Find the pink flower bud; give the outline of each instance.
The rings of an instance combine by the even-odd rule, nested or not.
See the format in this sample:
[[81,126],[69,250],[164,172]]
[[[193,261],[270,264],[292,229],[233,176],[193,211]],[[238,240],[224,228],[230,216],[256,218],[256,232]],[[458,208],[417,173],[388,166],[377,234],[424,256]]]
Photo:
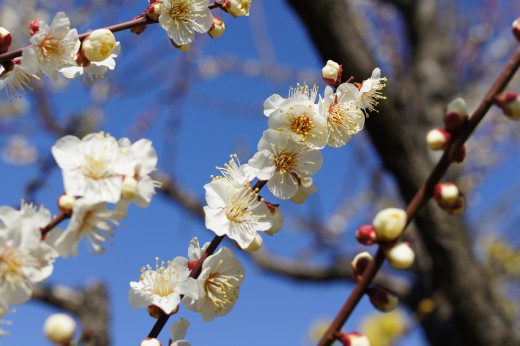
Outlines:
[[268,202],[266,202],[266,204],[271,213],[272,217],[272,224],[271,228],[265,231],[265,233],[271,236],[272,236],[277,233],[283,228],[284,220],[284,216],[280,209],[279,210],[278,205],[272,204]]
[[468,114],[467,107],[466,103],[464,99],[459,97],[450,102],[447,106],[445,113],[444,120],[445,128],[449,131],[454,131],[459,129],[463,125],[464,125],[468,118]]
[[376,286],[374,286],[367,289],[367,293],[369,297],[370,301],[376,309],[382,312],[389,312],[393,310],[397,307],[398,302],[398,298],[396,294],[389,290]]
[[348,334],[342,333],[338,333],[337,336],[338,341],[340,341],[343,346],[370,346],[370,342],[368,338],[364,335],[358,332],[353,332]]
[[512,32],[515,38],[520,42],[520,18],[519,18],[515,20],[512,25]]
[[154,21],[158,21],[160,15],[162,11],[162,4],[159,2],[153,2],[147,7],[146,12],[146,16],[150,19]]
[[149,337],[141,341],[140,346],[162,346],[162,344],[159,340],[154,338],[149,338]]
[[322,76],[325,83],[331,86],[336,86],[340,84],[342,75],[342,66],[331,60],[328,60],[326,64],[322,69]]
[[500,107],[505,115],[512,119],[516,120],[520,120],[520,96],[516,93],[503,93],[498,95],[495,99],[496,104]]
[[428,132],[427,137],[426,135],[426,140],[428,147],[432,150],[444,150],[450,141],[451,139],[451,134],[443,129],[439,128],[437,128]]
[[385,254],[386,258],[390,265],[396,269],[409,269],[413,265],[415,258],[415,254],[409,243],[402,243],[400,244],[394,244],[388,247],[385,247]]
[[212,25],[208,33],[212,38],[216,38],[220,37],[224,34],[226,27],[225,23],[218,17],[214,17]]
[[188,268],[191,272],[193,270],[199,261],[198,259],[192,259],[188,261]]
[[0,54],[2,54],[8,51],[12,42],[12,36],[10,32],[6,29],[4,27],[0,27]]
[[395,240],[401,236],[404,231],[407,221],[407,216],[405,211],[401,209],[395,208],[388,208],[379,212],[375,217],[372,223],[375,229],[375,231],[379,240],[387,241],[391,241]]
[[[130,31],[131,32],[137,35],[139,35],[146,30],[147,26],[144,24],[139,26],[131,28]],[[146,14],[141,14],[133,18],[133,20],[136,20],[144,17],[145,15]]]
[[369,246],[370,246],[376,243],[378,239],[377,236],[375,229],[373,225],[362,225],[357,229],[356,234],[356,238],[358,242],[364,245]]
[[362,252],[355,256],[355,257],[351,263],[353,270],[353,276],[356,281],[358,281],[362,276],[367,267],[372,260],[372,256],[367,252]]
[[29,23],[29,32],[31,36],[32,36],[38,32],[39,30],[39,23],[41,19],[37,18],[38,19],[35,19],[30,22]]

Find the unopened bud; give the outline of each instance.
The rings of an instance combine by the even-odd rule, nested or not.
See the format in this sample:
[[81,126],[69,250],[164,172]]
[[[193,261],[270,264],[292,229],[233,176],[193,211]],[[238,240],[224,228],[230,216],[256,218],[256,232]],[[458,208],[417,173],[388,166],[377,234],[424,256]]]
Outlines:
[[256,233],[253,240],[247,247],[243,248],[243,250],[249,252],[253,252],[257,251],[262,247],[263,241],[261,236],[259,235],[261,234]]
[[364,245],[369,246],[370,246],[376,243],[378,238],[375,229],[373,225],[362,225],[357,229],[356,234],[356,238],[358,242]]
[[193,270],[199,261],[198,259],[192,259],[188,261],[188,268],[191,272]]
[[[130,31],[131,32],[137,35],[139,35],[146,30],[147,26],[144,24],[139,26],[131,28]],[[144,17],[145,15],[146,14],[141,14],[133,18],[133,20],[137,20]]]
[[515,20],[512,25],[512,32],[515,38],[520,42],[520,18],[519,18]]
[[436,185],[434,189],[434,194],[433,198],[434,198],[436,202],[445,205],[450,205],[456,201],[456,200],[461,194],[457,186],[452,183],[448,182],[446,183],[441,183]]
[[156,21],[158,21],[160,15],[162,11],[162,3],[158,2],[153,2],[153,3],[149,5],[146,11],[146,16],[150,19]]
[[322,76],[325,83],[331,86],[336,86],[341,82],[342,72],[342,66],[331,60],[328,60],[326,64],[322,69]]
[[116,45],[115,37],[111,31],[103,28],[104,29],[98,29],[93,31],[83,40],[82,47],[83,54],[92,62],[100,62],[105,60],[110,57]]
[[351,333],[347,333],[349,334],[342,333],[338,333],[337,336],[338,341],[340,341],[343,346],[370,346],[370,342],[367,336],[364,335],[358,332],[355,332]]
[[2,54],[8,51],[12,42],[12,36],[10,32],[5,28],[4,27],[0,27],[0,54]]
[[162,346],[162,344],[158,339],[152,338],[147,338],[142,341],[141,340],[140,346]]
[[39,23],[41,19],[37,18],[38,19],[35,19],[30,22],[29,23],[29,30],[30,36],[32,36],[38,32],[39,32]]
[[271,236],[272,236],[277,233],[283,228],[284,220],[284,216],[282,212],[279,208],[279,207],[270,203],[266,203],[267,206],[272,216],[272,224],[271,228],[265,231],[265,233]]
[[512,119],[516,120],[520,120],[520,96],[516,93],[503,93],[496,96],[495,100],[496,104],[500,107],[505,115]]
[[464,196],[462,194],[450,207],[446,208],[444,208],[449,214],[460,215],[458,214],[463,214],[465,211],[465,205],[466,205]]
[[308,196],[317,192],[318,191],[317,187],[313,184],[312,178],[305,178],[307,179],[302,179],[302,184],[298,186],[298,189],[295,195],[289,199],[291,201],[297,204],[301,204],[305,202],[307,200]]
[[64,194],[58,198],[58,206],[62,212],[70,212],[72,211],[76,201],[76,198],[70,195]]
[[396,269],[409,269],[413,265],[415,258],[415,254],[409,243],[400,243],[402,244],[397,244],[389,246],[390,247],[385,247],[385,254],[386,258],[390,265]]
[[374,286],[367,289],[367,293],[369,297],[370,301],[376,309],[382,312],[389,312],[393,310],[397,307],[398,303],[398,298],[396,294],[389,290],[376,286]]
[[245,16],[249,16],[249,12],[251,1],[252,0],[225,0],[222,6],[226,11],[234,17]]
[[445,113],[444,120],[445,128],[450,131],[454,131],[460,128],[467,121],[468,117],[467,104],[463,98],[460,97],[453,100],[447,105]]
[[208,33],[212,38],[216,38],[220,37],[224,34],[226,27],[225,23],[218,17],[213,17],[213,22],[211,27]]
[[400,236],[404,231],[406,224],[407,220],[407,216],[405,211],[401,209],[395,208],[388,208],[379,212],[375,217],[372,223],[375,229],[375,231],[379,240],[388,241],[392,241],[400,237]]
[[437,128],[428,132],[427,137],[426,135],[426,140],[428,147],[432,150],[444,150],[451,139],[451,134],[443,129],[439,128]]
[[56,344],[61,345],[69,345],[73,338],[76,330],[76,324],[73,318],[66,314],[58,313],[49,316],[46,320],[44,324],[43,330],[46,337],[51,341]]
[[138,195],[138,184],[137,180],[132,177],[125,177],[122,184],[121,189],[121,197],[126,200],[131,200],[135,199]]
[[358,281],[362,276],[369,264],[372,260],[372,256],[367,252],[362,252],[355,256],[355,257],[351,263],[353,271],[353,276],[356,281]]

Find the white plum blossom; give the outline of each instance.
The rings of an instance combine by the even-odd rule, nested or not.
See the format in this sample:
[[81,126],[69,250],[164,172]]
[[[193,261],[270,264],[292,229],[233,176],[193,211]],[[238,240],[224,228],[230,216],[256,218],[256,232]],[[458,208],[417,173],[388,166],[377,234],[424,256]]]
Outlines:
[[186,45],[192,42],[194,37],[194,32],[205,33],[209,31],[213,22],[213,16],[208,7],[210,1],[206,0],[162,0],[161,13],[158,20],[161,27],[166,31],[168,35],[175,44],[180,46]]
[[290,99],[297,100],[304,100],[312,102],[310,103],[315,103],[318,92],[318,87],[314,85],[311,89],[306,83],[302,85],[298,83],[296,87],[290,87],[287,99],[277,94],[274,94],[267,98],[264,104],[264,115],[268,117],[281,106],[283,102]]
[[359,90],[359,96],[356,104],[358,108],[368,111],[374,111],[376,106],[379,104],[379,99],[383,99],[387,98],[383,96],[381,91],[386,85],[384,82],[388,81],[386,77],[381,77],[381,71],[379,68],[375,68],[372,73],[371,77],[363,82]]
[[328,132],[328,145],[332,147],[340,147],[345,145],[349,142],[350,138],[363,129],[365,120],[364,114],[356,107],[356,103],[359,93],[357,89],[353,84],[347,83],[343,83],[337,89],[335,93],[330,86],[326,87],[323,99],[320,99],[319,106],[319,113],[326,119]]
[[90,134],[81,139],[70,135],[60,138],[52,148],[52,153],[57,163],[62,170],[64,182],[65,191],[68,195],[85,197],[95,201],[115,203],[120,199],[121,193],[122,178],[116,169],[120,159],[120,154],[118,142],[110,135],[100,132],[101,133]]
[[118,221],[121,217],[117,211],[107,210],[105,202],[95,202],[87,198],[79,198],[74,204],[71,219],[66,230],[55,239],[54,246],[61,256],[66,257],[71,254],[77,257],[79,244],[84,237],[91,253],[104,253],[106,249],[104,244],[114,235],[112,232],[119,223]]
[[24,303],[30,299],[33,285],[46,279],[52,274],[54,261],[58,254],[50,245],[43,241],[40,229],[48,224],[51,220],[51,213],[43,207],[37,208],[33,205],[22,202],[21,207],[19,211],[7,206],[0,207],[0,263],[0,304],[4,307],[11,304],[18,305]]
[[257,231],[265,231],[271,227],[271,215],[263,199],[260,199],[257,193],[249,186],[245,186],[237,188],[224,179],[215,179],[210,183],[205,185],[207,206],[204,207],[206,227],[214,232],[219,236],[226,235],[237,242],[241,248],[245,248],[252,242]]
[[171,327],[170,328],[170,334],[172,335],[172,339],[170,341],[169,346],[191,346],[191,344],[185,339],[187,330],[188,326],[189,328],[190,322],[184,318],[180,318],[177,322],[173,323]]
[[0,90],[5,89],[7,95],[11,97],[15,96],[19,94],[26,94],[26,89],[32,90],[31,83],[34,79],[39,79],[38,75],[27,71],[23,65],[19,63],[13,63],[12,68],[7,70],[0,64]]
[[248,162],[250,169],[252,169],[257,178],[261,180],[268,180],[267,186],[275,197],[282,199],[288,199],[294,196],[297,192],[302,180],[313,175],[321,168],[323,161],[321,153],[317,150],[296,142],[282,135],[276,130],[268,129],[264,134],[258,144],[258,151]]
[[164,313],[168,315],[175,312],[181,300],[181,295],[197,300],[199,297],[199,288],[196,280],[190,277],[190,272],[187,259],[179,256],[166,263],[161,262],[160,266],[157,258],[155,271],[148,265],[143,269],[138,282],[130,282],[129,299],[131,307],[135,309],[141,307],[155,307],[161,309]]
[[212,179],[224,179],[236,188],[241,187],[250,183],[255,177],[253,173],[247,164],[241,164],[236,154],[231,154],[228,163],[224,163],[224,167],[215,167],[220,171],[222,175],[220,176],[211,176]]
[[31,46],[25,47],[22,54],[23,58],[23,63],[29,72],[36,73],[41,70],[44,74],[56,80],[58,71],[64,67],[76,65],[75,60],[76,55],[80,47],[80,43],[76,29],[70,29],[70,19],[62,12],[58,12],[55,16],[50,26],[42,20],[37,23],[38,31],[30,38]]
[[65,77],[70,79],[74,79],[81,76],[83,80],[85,84],[88,78],[89,82],[93,82],[94,78],[103,77],[105,73],[109,70],[114,70],[116,63],[115,59],[119,56],[121,48],[119,42],[116,42],[116,46],[110,56],[104,60],[99,62],[91,62],[86,66],[71,66],[62,68],[59,72]]
[[218,252],[206,258],[202,266],[201,272],[197,279],[201,292],[199,299],[184,298],[183,303],[190,310],[199,312],[204,321],[212,321],[214,317],[226,315],[234,306],[238,297],[240,286],[244,278],[244,269],[241,263],[228,248],[221,248]]

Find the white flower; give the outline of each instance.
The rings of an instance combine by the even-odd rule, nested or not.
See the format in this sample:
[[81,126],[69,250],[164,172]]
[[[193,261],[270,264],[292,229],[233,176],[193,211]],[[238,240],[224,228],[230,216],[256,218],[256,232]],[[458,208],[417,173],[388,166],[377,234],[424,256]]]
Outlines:
[[244,268],[240,262],[228,248],[222,248],[216,253],[208,257],[203,263],[201,273],[197,279],[203,293],[200,295],[198,300],[187,298],[183,300],[186,307],[191,310],[200,312],[204,321],[211,321],[214,317],[226,315],[234,306],[238,297],[240,286],[244,278]]
[[159,24],[167,33],[174,43],[180,46],[188,44],[192,42],[194,37],[194,32],[203,33],[208,32],[212,25],[213,21],[213,17],[211,12],[208,8],[208,0],[162,0],[162,9],[159,18]]
[[119,146],[117,142],[114,138],[107,134],[101,133],[90,134],[86,136],[81,140],[74,136],[67,136],[60,138],[52,148],[52,153],[59,166],[63,171],[63,175],[65,191],[69,195],[86,197],[96,201],[101,201],[115,203],[120,199],[121,191],[122,177],[116,170],[116,166],[120,158],[119,151]]
[[180,320],[172,324],[170,328],[170,332],[172,336],[169,346],[189,346],[191,345],[185,338],[187,330],[190,324],[190,322],[184,318],[180,318]]
[[372,73],[371,77],[363,82],[359,90],[359,98],[357,101],[357,107],[364,110],[373,111],[379,103],[378,99],[383,99],[387,98],[382,95],[381,90],[387,85],[383,83],[387,81],[386,77],[381,77],[381,71],[379,68],[375,68]]
[[85,84],[87,79],[91,82],[93,82],[95,78],[102,77],[109,70],[114,70],[116,65],[115,58],[117,58],[120,53],[121,48],[119,42],[117,42],[114,50],[108,58],[102,61],[98,62],[91,62],[86,66],[72,66],[63,68],[59,71],[65,78],[73,79],[77,77],[82,76]]
[[222,175],[217,177],[211,176],[212,179],[216,180],[223,179],[230,183],[233,187],[237,188],[242,186],[247,185],[253,180],[255,176],[247,164],[241,164],[236,154],[231,154],[228,163],[224,164],[224,167],[215,167],[220,171]]
[[50,212],[42,206],[38,209],[31,204],[22,203],[19,211],[7,206],[0,207],[0,252],[0,295],[3,305],[13,304],[17,305],[26,302],[31,297],[33,284],[47,279],[53,271],[53,263],[57,255],[56,251],[48,244],[42,240],[40,228],[46,226],[51,220]]
[[355,103],[359,93],[356,87],[349,83],[343,83],[337,89],[335,93],[331,87],[327,86],[325,90],[324,98],[319,101],[319,112],[326,118],[328,133],[328,144],[332,147],[341,147],[348,143],[351,137],[363,129],[365,120],[363,113],[357,108]]
[[33,79],[39,79],[39,77],[35,74],[28,72],[24,66],[15,62],[12,66],[12,69],[7,70],[0,64],[0,90],[5,89],[8,96],[12,97],[18,94],[26,94],[26,89],[32,90],[31,83]]
[[38,24],[39,31],[30,38],[31,46],[24,48],[23,53],[23,62],[29,71],[36,73],[41,70],[45,74],[56,80],[57,78],[57,73],[61,68],[75,65],[75,57],[80,47],[80,43],[76,29],[70,29],[70,19],[62,12],[58,12],[55,16],[50,26],[41,19]]
[[289,92],[288,98],[286,99],[276,93],[267,98],[264,104],[264,115],[268,117],[275,111],[279,108],[284,101],[289,99],[306,100],[314,104],[318,93],[318,89],[316,85],[311,88],[306,84],[302,85],[298,83],[296,87],[290,87]]
[[142,273],[139,278],[140,282],[130,282],[129,298],[130,304],[134,309],[145,306],[154,306],[160,309],[168,315],[174,312],[177,308],[181,299],[181,295],[194,299],[198,299],[199,295],[199,290],[196,279],[190,278],[190,272],[187,265],[187,259],[179,256],[168,262],[166,268],[163,261],[159,267],[158,260],[156,258],[156,268],[154,271],[149,264],[146,268],[142,268]]
[[264,134],[258,145],[258,151],[249,161],[249,166],[253,171],[258,179],[263,180],[268,180],[267,185],[272,193],[278,198],[283,199],[288,199],[294,196],[297,192],[302,180],[316,173],[321,167],[323,160],[320,152],[316,150],[295,142],[275,130],[270,130],[264,131]]
[[230,13],[234,18],[241,16],[249,16],[249,12],[251,3],[251,0],[225,0],[223,6],[229,14]]
[[66,257],[71,254],[77,257],[79,243],[85,237],[91,253],[104,253],[106,249],[104,245],[113,235],[112,232],[119,223],[120,215],[115,211],[111,211],[106,208],[106,203],[102,202],[95,202],[86,198],[80,198],[74,203],[72,216],[68,226],[64,232],[55,240],[54,246],[61,256]]
[[204,207],[206,227],[220,236],[225,235],[234,240],[243,248],[247,247],[253,240],[257,230],[264,231],[268,229],[272,226],[271,219],[271,215],[263,199],[259,199],[258,194],[249,186],[245,186],[237,188],[224,179],[213,180],[211,183],[205,185],[207,206]]

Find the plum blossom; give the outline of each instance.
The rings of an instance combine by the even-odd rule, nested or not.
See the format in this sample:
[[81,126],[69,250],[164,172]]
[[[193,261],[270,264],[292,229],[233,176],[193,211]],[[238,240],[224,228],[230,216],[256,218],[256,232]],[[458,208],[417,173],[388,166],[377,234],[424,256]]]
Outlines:
[[380,103],[378,100],[387,98],[382,95],[382,89],[386,86],[385,82],[387,81],[387,77],[381,77],[381,71],[379,68],[375,68],[372,73],[371,77],[363,82],[359,88],[359,97],[357,101],[356,106],[361,109],[368,111],[374,111],[376,106]]
[[213,16],[208,7],[209,0],[162,0],[162,4],[161,13],[158,20],[160,25],[167,33],[170,38],[176,45],[181,46],[191,43],[194,38],[194,32],[205,33],[209,31],[213,22]]
[[277,94],[274,94],[267,98],[264,104],[264,115],[268,117],[275,111],[280,107],[283,102],[290,99],[297,100],[308,101],[312,103],[315,103],[318,92],[318,87],[314,85],[311,89],[306,83],[302,85],[298,83],[296,87],[290,87],[287,99]]
[[105,73],[109,70],[114,70],[116,65],[115,59],[119,56],[121,48],[118,41],[113,51],[108,58],[99,62],[92,61],[84,66],[79,65],[75,66],[71,66],[62,68],[59,72],[65,77],[69,79],[74,79],[80,76],[83,78],[84,84],[88,80],[93,83],[94,78],[103,77]]
[[26,89],[32,90],[31,83],[34,79],[39,79],[38,75],[30,72],[21,64],[19,60],[14,60],[17,61],[13,63],[9,69],[5,69],[4,66],[0,65],[0,90],[5,88],[7,96],[13,97],[19,94],[26,94]]
[[247,164],[241,164],[236,154],[231,154],[228,163],[224,163],[224,167],[215,167],[220,171],[222,175],[220,176],[211,176],[212,179],[223,179],[230,183],[235,188],[241,187],[250,183],[254,179],[254,175]]

